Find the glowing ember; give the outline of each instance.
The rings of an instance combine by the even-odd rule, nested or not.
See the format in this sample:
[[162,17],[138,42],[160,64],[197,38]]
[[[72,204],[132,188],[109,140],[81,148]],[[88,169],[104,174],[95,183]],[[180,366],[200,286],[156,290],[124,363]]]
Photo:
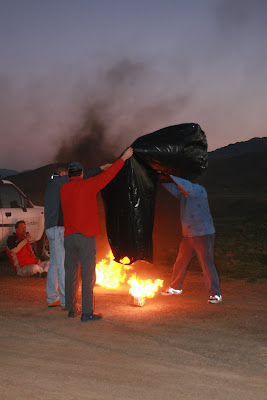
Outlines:
[[129,280],[127,282],[131,287],[129,291],[130,294],[136,298],[142,298],[147,297],[151,298],[154,297],[155,293],[157,292],[158,288],[163,286],[163,280],[157,279],[156,279],[153,283],[151,279],[146,280],[142,280],[136,277],[136,274],[133,274]]
[[120,264],[121,263],[126,265],[130,263],[130,260],[127,256],[125,257],[124,258],[120,260]]
[[96,266],[96,283],[102,286],[110,288],[117,288],[120,284],[124,282],[126,278],[126,271],[132,268],[130,265],[121,265],[126,264],[130,262],[129,258],[125,257],[121,260],[122,264],[120,264],[114,261],[114,259],[111,249],[106,256],[109,259],[102,259]]

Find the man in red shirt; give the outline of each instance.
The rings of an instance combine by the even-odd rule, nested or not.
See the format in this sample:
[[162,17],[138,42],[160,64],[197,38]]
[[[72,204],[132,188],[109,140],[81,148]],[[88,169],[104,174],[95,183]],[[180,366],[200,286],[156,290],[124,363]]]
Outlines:
[[123,166],[125,161],[133,155],[133,150],[130,146],[123,154],[120,158],[105,171],[94,177],[83,180],[83,168],[81,164],[75,162],[70,164],[68,169],[69,181],[62,186],[60,194],[65,232],[64,232],[65,262],[65,304],[66,308],[69,312],[68,317],[72,318],[76,316],[78,312],[77,305],[77,294],[79,282],[79,262],[81,266],[82,290],[82,312],[81,321],[97,320],[102,318],[102,314],[95,314],[93,308],[93,290],[95,283],[95,275],[96,253],[95,236],[100,232],[99,222],[97,212],[97,193],[111,181]]
[[17,275],[22,276],[33,276],[31,275],[40,276],[44,279],[47,275],[47,273],[49,266],[49,262],[41,262],[41,260],[36,257],[33,251],[29,239],[30,241],[31,236],[26,230],[26,226],[25,221],[21,220],[15,224],[15,233],[7,238],[7,254]]

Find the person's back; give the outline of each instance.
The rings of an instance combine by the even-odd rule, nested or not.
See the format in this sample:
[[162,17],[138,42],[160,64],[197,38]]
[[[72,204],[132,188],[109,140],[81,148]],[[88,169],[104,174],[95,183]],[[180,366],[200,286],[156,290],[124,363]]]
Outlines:
[[60,201],[60,189],[64,183],[68,182],[67,168],[66,166],[56,167],[55,173],[51,175],[47,183],[44,200],[45,210],[45,229],[46,235],[49,241],[50,255],[50,266],[48,272],[46,290],[48,307],[61,306],[64,310],[65,304],[65,282],[64,259],[65,255],[63,242],[64,236],[63,218]]
[[215,230],[212,217],[210,211],[208,200],[207,193],[204,187],[198,184],[193,183],[185,179],[178,177],[172,176],[174,183],[166,183],[162,185],[171,193],[180,200],[180,205],[182,230],[183,236],[192,237],[215,233]]
[[101,174],[91,178],[84,179],[80,176],[76,176],[70,177],[70,181],[63,185],[61,189],[61,201],[64,218],[65,237],[70,234],[79,232],[88,237],[97,235],[99,232],[99,222],[97,212],[97,193],[111,180],[114,175],[114,171],[117,173],[123,165],[124,161],[120,158],[108,169]]
[[49,179],[47,183],[45,194],[44,203],[45,207],[44,211],[45,215],[45,230],[55,226],[63,226],[63,222],[62,217],[60,221],[60,190],[63,184],[69,181],[68,174],[64,175],[54,174]]
[[82,313],[81,320],[83,322],[102,319],[102,314],[94,314],[94,307],[93,290],[95,283],[95,274],[96,252],[95,235],[99,233],[99,223],[97,213],[97,193],[113,179],[123,166],[125,161],[131,157],[133,153],[132,148],[128,148],[119,159],[101,174],[92,178],[83,180],[84,174],[83,166],[78,162],[74,162],[69,165],[68,172],[70,180],[62,186],[60,194],[63,214],[65,233],[64,241],[65,251],[65,260],[66,308],[69,312],[67,317],[74,318],[78,314],[77,299],[79,266],[80,266],[82,282]]

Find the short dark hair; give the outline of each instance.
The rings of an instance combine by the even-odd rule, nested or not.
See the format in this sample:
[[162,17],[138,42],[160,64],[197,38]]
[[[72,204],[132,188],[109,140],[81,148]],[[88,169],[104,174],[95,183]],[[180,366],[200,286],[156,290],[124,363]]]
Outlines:
[[71,172],[69,170],[68,175],[70,177],[78,176],[81,176],[81,174],[83,170],[79,170]]
[[83,170],[83,166],[78,162],[71,162],[73,163],[69,164],[68,171],[68,176],[71,177],[76,176],[80,176]]
[[56,174],[60,174],[62,172],[68,172],[68,166],[66,165],[64,166],[59,166],[55,168],[55,172]]
[[17,221],[15,225],[15,229],[18,229],[19,225],[19,224],[24,223],[25,225],[25,221],[23,220],[19,220],[21,221]]

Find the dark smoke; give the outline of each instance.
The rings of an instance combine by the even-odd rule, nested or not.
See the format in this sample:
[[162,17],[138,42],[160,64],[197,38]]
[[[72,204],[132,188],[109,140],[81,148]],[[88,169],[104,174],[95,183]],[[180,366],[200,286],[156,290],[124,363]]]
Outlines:
[[121,139],[123,135],[118,127],[117,135],[114,135],[114,126],[118,126],[118,121],[120,117],[119,113],[121,109],[118,105],[124,101],[130,93],[130,87],[144,78],[144,68],[142,63],[133,63],[128,60],[124,59],[108,69],[97,74],[97,82],[96,87],[90,89],[85,87],[85,92],[83,103],[81,107],[84,111],[76,128],[74,133],[70,134],[61,145],[55,156],[55,162],[64,162],[79,161],[87,168],[114,161],[124,149],[121,145]]
[[[192,97],[192,88],[187,88],[186,93],[174,93],[172,97],[166,93],[165,98],[154,96],[151,81],[155,82],[150,64],[134,62],[124,59],[105,70],[97,72],[95,85],[90,88],[85,83],[81,105],[74,104],[84,110],[79,117],[80,121],[74,122],[75,127],[73,133],[65,134],[64,140],[55,156],[55,162],[64,162],[79,161],[87,168],[113,161],[138,137],[164,127],[164,122],[157,123],[157,121],[166,121],[165,126],[170,124],[170,115],[179,114],[189,103]],[[147,84],[148,89],[145,97],[140,95]],[[178,119],[173,121],[173,124],[178,123]]]
[[67,139],[63,143],[57,153],[55,159],[56,162],[62,162],[69,163],[73,161],[80,161],[85,168],[95,167],[110,162],[114,162],[115,154],[112,147],[108,144],[106,139],[107,131],[107,127],[103,120],[99,117],[97,113],[89,109],[80,128]]

